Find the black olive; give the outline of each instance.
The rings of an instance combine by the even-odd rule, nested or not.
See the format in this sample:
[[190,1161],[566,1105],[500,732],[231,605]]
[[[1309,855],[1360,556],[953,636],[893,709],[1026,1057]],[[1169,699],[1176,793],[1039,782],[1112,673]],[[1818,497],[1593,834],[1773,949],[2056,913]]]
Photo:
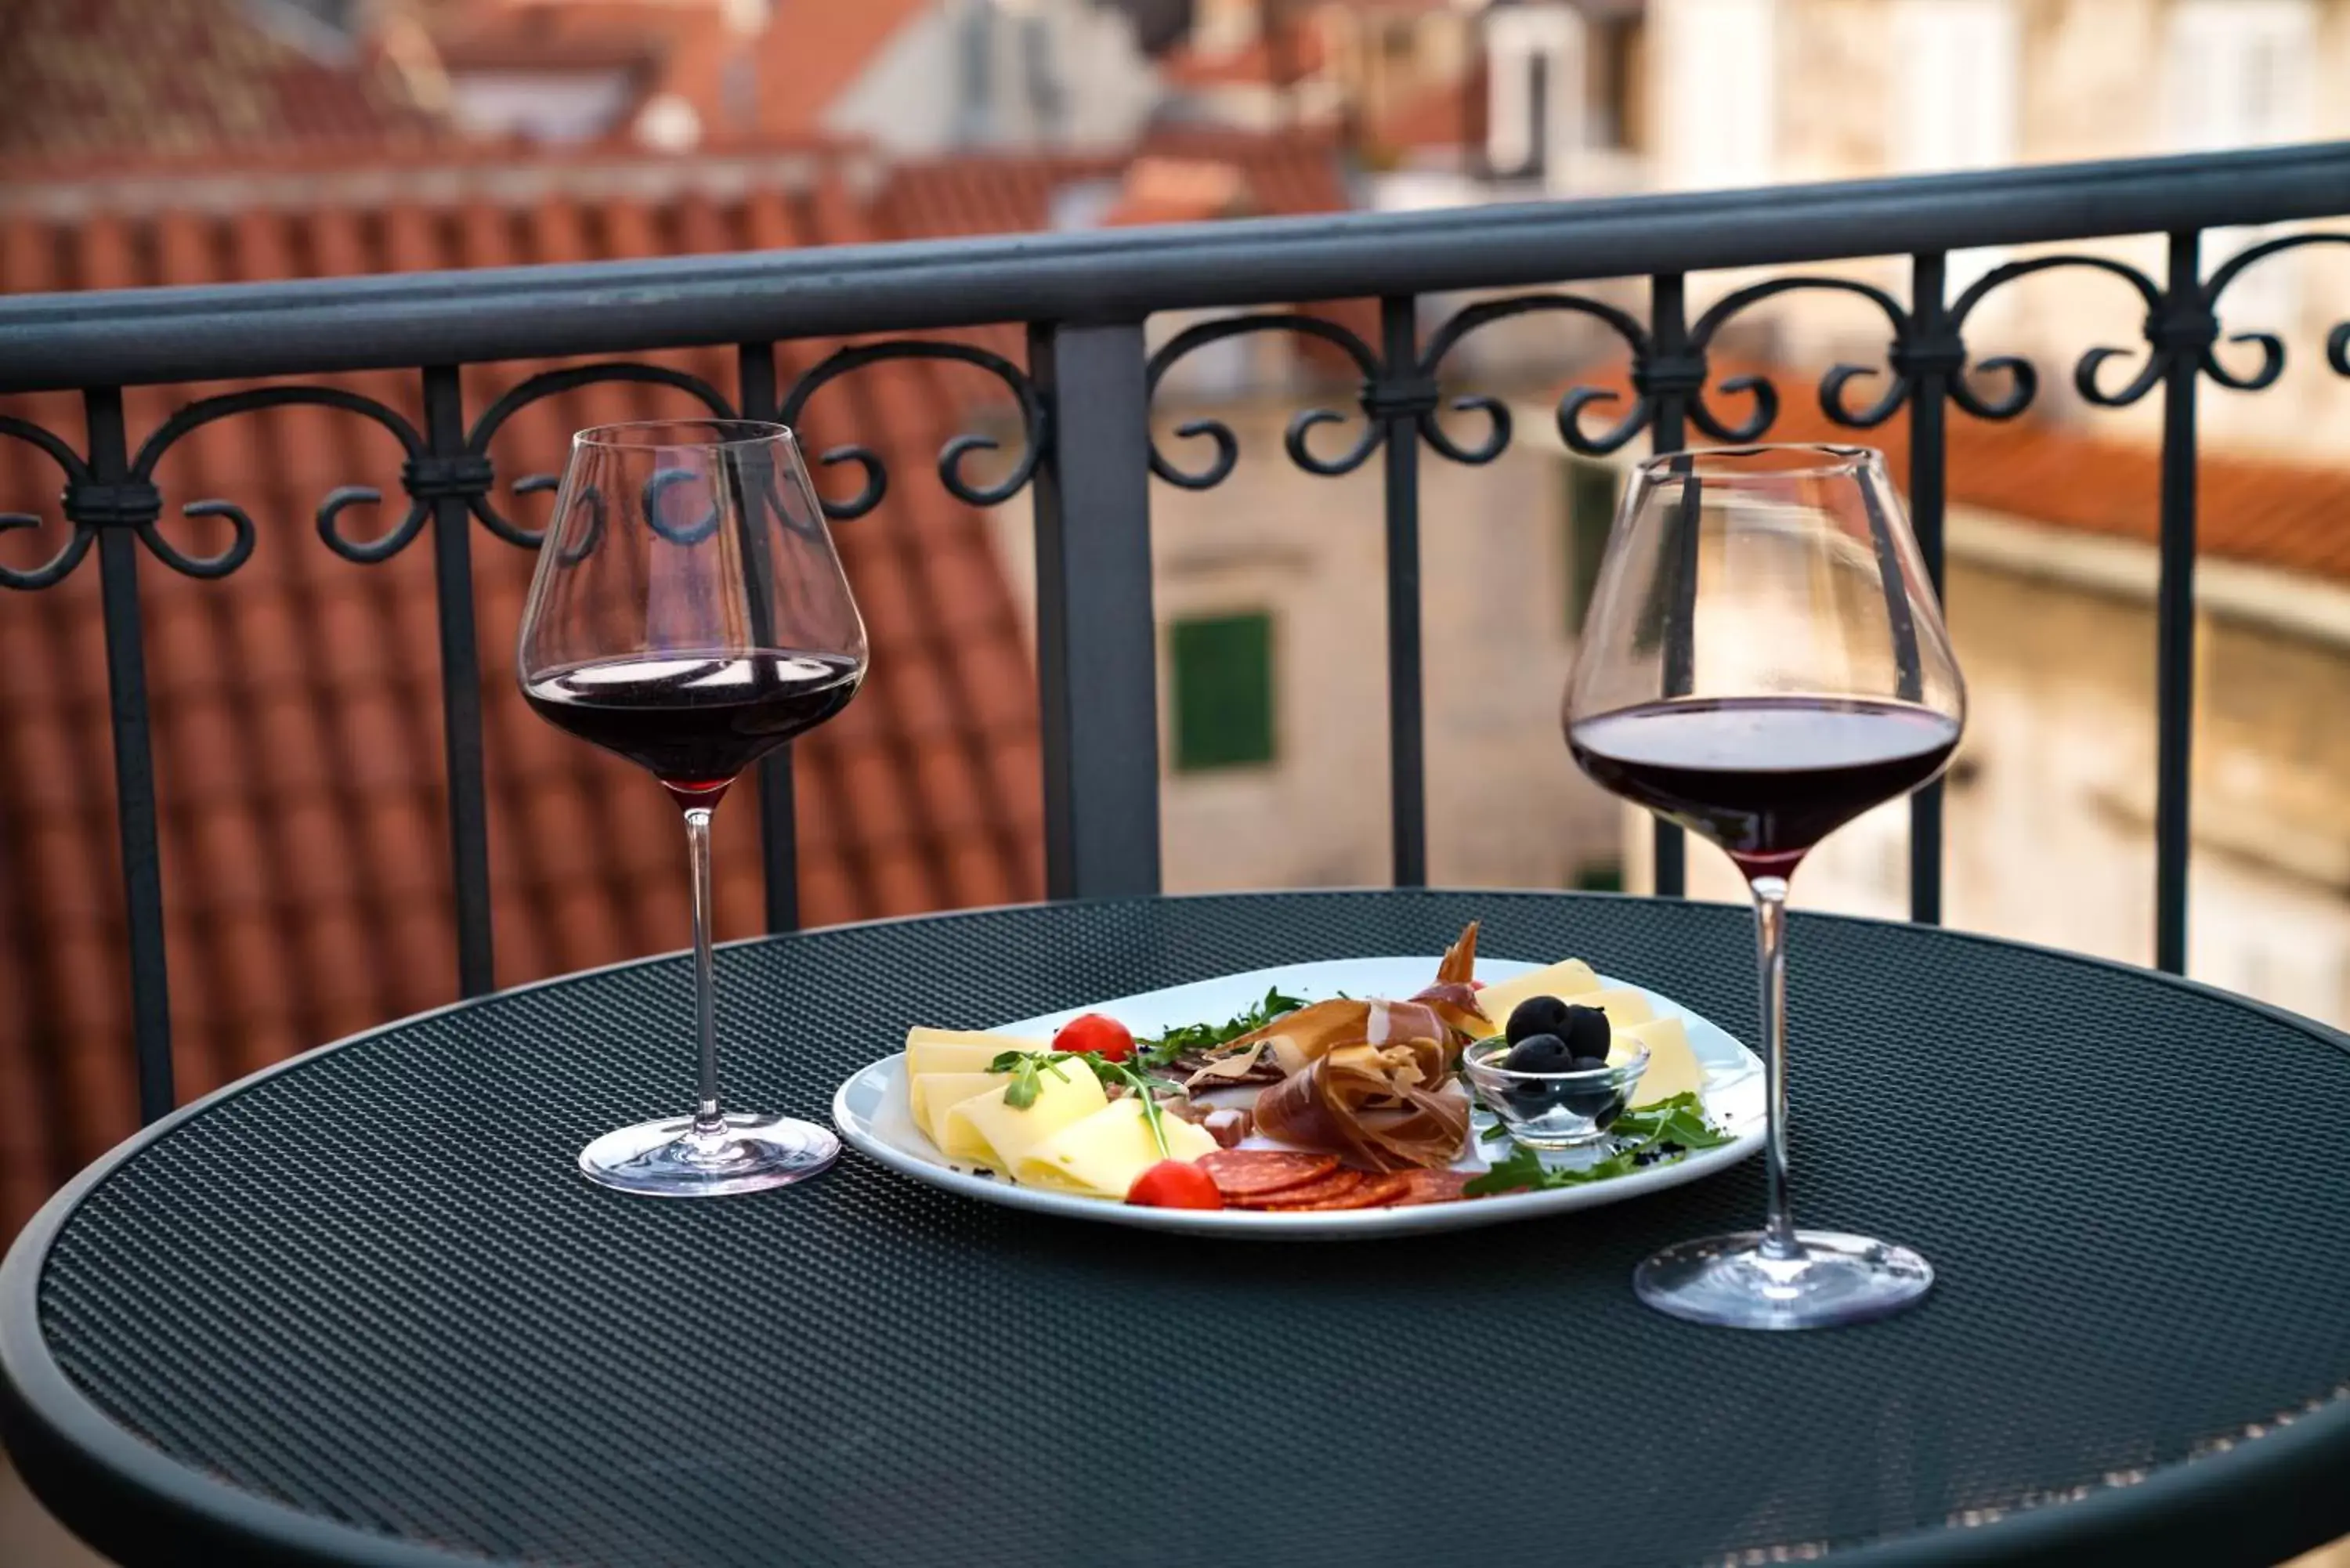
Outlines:
[[1611,1024],[1604,1010],[1581,1005],[1567,1005],[1563,1008],[1564,1017],[1556,1032],[1569,1045],[1576,1058],[1607,1058],[1612,1041]]
[[1531,1035],[1548,1034],[1564,1035],[1564,1026],[1570,1008],[1556,997],[1537,996],[1526,999],[1513,1009],[1505,1025],[1505,1036],[1513,1046]]
[[[1592,1118],[1603,1127],[1612,1122],[1620,1109],[1621,1090],[1604,1082],[1563,1090],[1559,1102],[1577,1114]],[[1569,1070],[1575,1073],[1603,1073],[1609,1064],[1601,1058],[1577,1057]]]
[[1553,1074],[1572,1071],[1574,1054],[1565,1040],[1552,1033],[1536,1033],[1525,1036],[1515,1043],[1501,1064],[1505,1070],[1515,1073]]

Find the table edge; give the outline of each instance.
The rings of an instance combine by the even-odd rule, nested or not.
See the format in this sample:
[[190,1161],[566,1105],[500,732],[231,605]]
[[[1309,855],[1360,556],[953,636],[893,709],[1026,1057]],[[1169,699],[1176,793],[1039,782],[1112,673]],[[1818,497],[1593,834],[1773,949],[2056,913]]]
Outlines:
[[[314,1047],[215,1088],[122,1140],[77,1174],[35,1213],[0,1262],[0,1442],[36,1496],[84,1541],[126,1562],[212,1562],[224,1547],[255,1563],[338,1563],[377,1568],[440,1568],[484,1563],[478,1555],[384,1535],[304,1511],[172,1458],[116,1422],[69,1380],[40,1334],[38,1289],[51,1244],[84,1199],[132,1158],[187,1122],[255,1086],[395,1029],[483,1002],[682,956],[677,950],[570,971],[417,1012]],[[2268,1567],[2350,1531],[2350,1491],[2327,1511],[2343,1464],[2350,1461],[2350,1397],[2335,1399],[2220,1452],[2165,1465],[2140,1480],[2077,1498],[2011,1511],[1980,1522],[1934,1525],[1860,1544],[1820,1543],[1836,1562],[1860,1568],[1969,1568],[1977,1563],[2077,1564],[2084,1551],[2140,1550],[2158,1560]],[[837,931],[977,918],[1019,910],[1197,900],[1348,897],[1382,893],[1609,900],[1646,896],[1542,889],[1352,888],[1126,896],[939,911],[738,939],[720,945],[733,948]],[[2153,979],[2246,1008],[2350,1054],[2350,1034],[2275,1005],[2192,979],[2090,954],[1910,921],[1805,911],[1796,918],[1908,930]]]

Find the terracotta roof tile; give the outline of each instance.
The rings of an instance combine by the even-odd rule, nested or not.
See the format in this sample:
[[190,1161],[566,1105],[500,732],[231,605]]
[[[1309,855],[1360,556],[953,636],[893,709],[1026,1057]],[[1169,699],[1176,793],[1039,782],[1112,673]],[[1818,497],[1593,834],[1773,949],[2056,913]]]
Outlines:
[[1007,874],[1005,860],[996,847],[975,836],[951,845],[947,859],[946,871],[950,899],[958,904],[994,905],[1035,898],[1034,890],[1024,889]]
[[1135,160],[1126,171],[1118,201],[1102,221],[1105,226],[1202,221],[1241,215],[1252,210],[1255,202],[1245,171],[1229,161],[1149,155]]
[[869,913],[876,918],[886,918],[918,913],[937,906],[939,890],[927,867],[910,846],[883,851],[868,868]]
[[836,923],[852,919],[859,914],[854,877],[842,859],[835,855],[803,856],[800,870],[800,892],[803,918],[816,924]]
[[0,57],[0,155],[24,170],[33,162],[120,155],[209,155],[255,149],[365,148],[426,142],[442,131],[398,72],[378,60],[338,66],[320,63],[256,25],[239,0],[11,0],[7,47]]

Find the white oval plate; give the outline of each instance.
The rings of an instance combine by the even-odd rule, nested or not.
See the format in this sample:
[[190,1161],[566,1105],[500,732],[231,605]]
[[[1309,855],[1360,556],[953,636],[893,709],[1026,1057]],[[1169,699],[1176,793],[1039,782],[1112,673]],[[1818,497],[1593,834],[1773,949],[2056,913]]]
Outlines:
[[[1725,1145],[1590,1185],[1405,1208],[1299,1213],[1176,1210],[1137,1206],[1024,1187],[951,1163],[913,1122],[903,1082],[903,1054],[894,1054],[853,1075],[836,1093],[831,1116],[843,1136],[862,1153],[905,1176],[959,1195],[1022,1210],[1158,1230],[1252,1239],[1336,1239],[1407,1234],[1482,1226],[1612,1203],[1700,1179],[1744,1159],[1761,1147],[1764,1137],[1764,1083],[1760,1059],[1725,1032],[1660,994],[1610,978],[1604,983],[1642,991],[1659,1014],[1681,1016],[1694,1054],[1709,1075],[1702,1094],[1711,1119],[1733,1136]],[[993,1032],[1042,1038],[1085,1012],[1108,1012],[1141,1037],[1173,1026],[1229,1019],[1258,1002],[1271,985],[1311,1002],[1338,996],[1409,996],[1430,983],[1439,960],[1434,956],[1355,959],[1279,966],[1092,1003],[1041,1017],[991,1025]],[[1480,959],[1478,975],[1490,983],[1537,968],[1523,961]],[[1475,1138],[1455,1168],[1482,1169],[1488,1163]],[[1497,1153],[1512,1147],[1496,1139]]]

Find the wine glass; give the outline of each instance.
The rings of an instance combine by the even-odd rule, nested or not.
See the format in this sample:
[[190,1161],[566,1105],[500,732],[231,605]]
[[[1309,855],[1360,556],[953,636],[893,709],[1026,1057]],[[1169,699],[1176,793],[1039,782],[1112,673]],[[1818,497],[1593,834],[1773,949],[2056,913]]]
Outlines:
[[524,611],[517,663],[525,698],[544,720],[650,769],[684,815],[691,884],[698,1087],[694,1113],[620,1128],[588,1143],[578,1160],[589,1179],[630,1192],[666,1197],[702,1197],[763,1189],[800,1180],[830,1166],[840,1146],[830,1129],[785,1116],[722,1109],[718,1092],[712,941],[711,816],[733,781],[754,762],[840,711],[857,692],[868,662],[866,632],[791,432],[778,424],[712,420],[621,423],[577,433]]
[[1641,1300],[1676,1316],[1731,1327],[1792,1329],[1864,1321],[1903,1309],[1928,1292],[1933,1271],[1915,1251],[1860,1236],[1794,1229],[1789,1203],[1783,932],[1788,878],[1816,843],[1867,809],[1928,784],[1948,764],[1964,725],[1964,691],[1936,598],[1879,452],[1846,446],[1760,445],[1661,455],[1638,465],[1610,534],[1565,706],[1566,735],[1576,762],[1602,786],[1719,845],[1748,881],[1756,909],[1767,1082],[1767,1210],[1762,1231],[1682,1242],[1645,1261],[1634,1278]]

